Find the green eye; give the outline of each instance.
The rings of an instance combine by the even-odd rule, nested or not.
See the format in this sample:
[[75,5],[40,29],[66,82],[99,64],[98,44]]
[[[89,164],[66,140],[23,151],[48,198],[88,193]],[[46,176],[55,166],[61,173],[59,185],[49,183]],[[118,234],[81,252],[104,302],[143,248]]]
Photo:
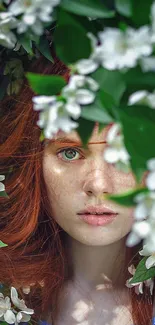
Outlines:
[[76,160],[80,158],[80,153],[76,150],[72,148],[67,148],[69,149],[64,149],[59,152],[58,154],[62,156],[60,157],[64,160]]

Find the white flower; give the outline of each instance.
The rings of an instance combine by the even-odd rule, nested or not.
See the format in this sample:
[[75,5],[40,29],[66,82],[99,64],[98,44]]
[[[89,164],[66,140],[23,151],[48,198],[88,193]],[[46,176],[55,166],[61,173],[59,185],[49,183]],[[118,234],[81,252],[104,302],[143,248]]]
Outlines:
[[39,119],[37,123],[39,127],[44,128],[45,138],[51,138],[60,130],[61,130],[67,133],[78,127],[78,123],[70,119],[71,116],[74,119],[78,119],[81,114],[81,105],[87,105],[93,102],[96,96],[95,91],[97,91],[99,87],[96,81],[91,78],[84,76],[79,75],[75,75],[70,78],[68,85],[63,88],[61,94],[62,99],[60,100],[55,96],[37,96],[33,97],[34,110],[42,110],[39,116]]
[[114,28],[106,28],[103,32],[99,32],[99,38],[101,43],[102,55],[100,58],[102,66],[110,70],[119,69],[121,69],[125,67],[134,67],[136,63],[136,58],[135,53],[129,51],[125,33],[124,33],[118,29]]
[[120,125],[116,123],[116,124],[113,125],[108,132],[106,140],[109,145],[109,148],[106,148],[104,152],[104,159],[109,163],[115,163],[117,168],[121,167],[125,171],[129,171],[129,161],[130,157],[127,151],[124,146],[123,141],[123,137],[120,133],[121,129],[120,130]]
[[[140,294],[139,293],[143,294],[143,282],[140,282],[132,284],[128,283],[132,280],[133,277],[129,278],[126,282],[126,286],[129,288],[135,287],[135,290],[136,294]],[[134,274],[136,270],[133,264],[132,265],[128,267],[128,272],[129,270],[130,274],[134,275]]]
[[150,256],[150,252],[147,245],[144,245],[142,250],[140,251],[139,252],[140,255],[145,256],[149,256],[147,260],[146,261],[145,265],[147,269],[152,268],[150,267],[155,266],[155,250],[154,253],[151,254],[151,256]]
[[[147,249],[151,255],[155,250],[155,192],[151,192],[145,193],[141,193],[137,195],[134,199],[135,203],[137,203],[133,213],[135,221],[133,225],[132,230],[128,237],[126,242],[127,246],[131,247],[137,244],[143,239],[144,241],[144,245],[147,245]],[[153,161],[150,161],[150,165],[153,164]]]
[[155,90],[153,93],[149,93],[149,92],[145,90],[141,90],[136,92],[131,95],[130,96],[128,101],[128,105],[130,106],[135,104],[137,105],[139,104],[148,106],[153,109],[155,109]]
[[155,158],[153,158],[147,161],[147,167],[150,171],[150,172],[147,177],[146,180],[146,184],[149,190],[155,190]]
[[99,32],[99,37],[101,44],[99,47],[100,62],[102,66],[110,70],[127,68],[131,68],[137,65],[137,60],[143,56],[147,56],[152,53],[152,49],[150,31],[148,26],[144,26],[137,30],[129,28],[124,32],[116,28],[106,28],[103,32]]
[[0,175],[0,192],[3,191],[5,191],[5,187],[3,183],[1,182],[5,179],[5,175]]
[[67,87],[68,86],[70,88],[75,90],[82,87],[88,87],[90,90],[95,92],[96,91],[99,89],[99,86],[97,82],[93,79],[92,78],[81,75],[75,75],[71,76],[71,77],[67,86],[63,88],[63,89]]
[[17,290],[13,287],[11,287],[11,299],[15,307],[17,307],[20,311],[17,313],[16,318],[15,325],[18,325],[18,323],[23,322],[28,322],[31,318],[30,314],[31,315],[34,314],[34,310],[27,307],[24,300],[23,299],[19,299],[18,296]]
[[[129,288],[135,287],[135,291],[139,296],[139,293],[143,294],[143,284],[144,284],[148,287],[150,288],[150,292],[152,296],[153,292],[154,282],[152,279],[145,280],[144,282],[139,282],[131,284],[128,282],[130,281],[134,278],[132,277],[126,281],[126,286]],[[136,271],[136,270],[133,264],[132,265],[128,267],[128,272],[129,270],[130,274],[134,275]]]
[[60,0],[43,0],[45,1],[39,0],[15,0],[17,1],[13,1],[9,7],[9,11],[14,14],[13,15],[17,16],[22,15],[21,21],[20,22],[18,26],[18,33],[22,33],[26,32],[28,28],[32,28],[31,29],[35,34],[40,35],[43,33],[43,29],[44,23],[52,22],[52,17],[51,15],[55,6],[57,6],[60,2]]
[[8,323],[8,324],[12,324],[14,323],[16,319],[15,315],[11,309],[11,305],[10,298],[8,296],[4,298],[4,296],[1,292],[0,294],[0,321],[4,321]]
[[0,15],[0,45],[1,45],[10,49],[12,49],[15,47],[17,40],[15,34],[10,30],[17,27],[18,26],[18,22],[17,20],[11,13],[7,12],[1,12]]
[[[39,119],[37,123],[38,127],[44,128],[44,133],[46,138],[51,138],[60,130],[64,131],[65,132],[70,132],[70,131],[78,126],[78,123],[75,122],[71,120],[68,114],[67,110],[65,110],[65,104],[61,101],[57,101],[55,96],[36,96],[34,97],[33,98],[34,106],[34,110],[42,110],[39,115]],[[72,105],[72,111],[74,116],[75,116],[76,109],[74,113],[74,108]],[[45,108],[44,110],[44,106],[45,104]],[[79,111],[79,106],[78,109]]]
[[150,235],[151,231],[151,226],[149,222],[145,221],[141,221],[139,222],[135,222],[132,227],[132,230],[129,235],[127,239],[126,244],[129,247],[131,247],[137,244],[141,241],[141,239],[147,238]]
[[[75,75],[70,78],[68,85],[63,88],[62,91],[62,96],[64,96],[65,97],[67,101],[66,105],[66,109],[70,114],[74,112],[75,112],[73,117],[77,118],[79,117],[81,112],[81,108],[80,105],[87,105],[93,102],[95,99],[96,94],[95,93],[99,88],[99,86],[97,82],[91,78],[80,75]],[[73,110],[73,106],[74,104],[74,108]]]
[[137,204],[134,210],[134,214],[135,220],[139,221],[140,220],[147,219],[148,217],[153,220],[155,220],[155,194],[154,192],[151,192],[147,193],[141,193],[135,196],[134,200]]

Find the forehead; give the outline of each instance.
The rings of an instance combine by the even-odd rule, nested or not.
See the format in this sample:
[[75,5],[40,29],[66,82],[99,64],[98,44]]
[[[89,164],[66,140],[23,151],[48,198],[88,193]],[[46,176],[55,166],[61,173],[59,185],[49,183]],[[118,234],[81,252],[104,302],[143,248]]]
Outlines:
[[[59,131],[52,141],[53,142],[59,142],[63,143],[68,142],[66,143],[73,142],[77,143],[82,145],[80,137],[77,132],[78,131],[73,131],[67,134],[61,131]],[[98,123],[96,123],[93,130],[90,138],[88,144],[94,144],[101,143],[106,141],[106,136],[108,131],[112,124],[109,125],[103,128],[102,131],[99,132],[99,127]]]

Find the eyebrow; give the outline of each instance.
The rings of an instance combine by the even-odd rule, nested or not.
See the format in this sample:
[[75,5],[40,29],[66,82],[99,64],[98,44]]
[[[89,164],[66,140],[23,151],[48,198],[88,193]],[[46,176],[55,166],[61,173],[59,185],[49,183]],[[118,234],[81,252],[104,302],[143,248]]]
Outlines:
[[[79,146],[83,147],[83,145],[81,141],[79,141],[69,138],[64,137],[60,138],[51,140],[51,143],[58,143],[65,144],[69,144],[73,146]],[[88,145],[93,144],[99,144],[106,143],[106,141],[100,141],[98,142],[89,142]]]

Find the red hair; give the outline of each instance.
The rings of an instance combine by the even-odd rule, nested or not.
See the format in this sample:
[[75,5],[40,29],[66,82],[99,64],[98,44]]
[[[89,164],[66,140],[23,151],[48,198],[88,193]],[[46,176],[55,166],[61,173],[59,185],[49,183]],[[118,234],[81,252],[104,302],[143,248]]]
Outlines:
[[[71,275],[71,270],[67,256],[67,251],[65,245],[65,233],[51,216],[49,203],[42,170],[42,157],[44,149],[44,144],[39,141],[41,131],[36,124],[39,114],[32,109],[32,97],[34,94],[26,82],[18,96],[4,98],[1,104],[2,115],[1,122],[0,151],[1,157],[0,174],[6,174],[5,187],[9,198],[1,198],[0,211],[0,239],[9,245],[7,247],[0,249],[0,282],[9,286],[13,285],[18,288],[21,295],[27,301],[28,307],[35,308],[35,315],[36,319],[41,318],[50,311],[54,320],[57,310],[58,296],[64,283]],[[131,295],[132,313],[134,325],[151,325],[152,313],[152,305],[153,299],[148,290],[148,288],[144,288],[144,294],[137,296],[133,289],[128,289]],[[64,64],[54,57],[55,61],[53,65],[43,58],[37,60],[29,70],[33,72],[45,74],[56,74],[63,75],[67,80],[69,76],[69,72]],[[130,249],[126,248],[126,267],[132,263],[136,265],[139,259],[136,248]],[[21,288],[32,283],[37,283],[32,288],[29,296],[24,295]],[[44,282],[43,288],[38,284],[43,280]],[[129,278],[130,274],[126,272],[126,277]]]

